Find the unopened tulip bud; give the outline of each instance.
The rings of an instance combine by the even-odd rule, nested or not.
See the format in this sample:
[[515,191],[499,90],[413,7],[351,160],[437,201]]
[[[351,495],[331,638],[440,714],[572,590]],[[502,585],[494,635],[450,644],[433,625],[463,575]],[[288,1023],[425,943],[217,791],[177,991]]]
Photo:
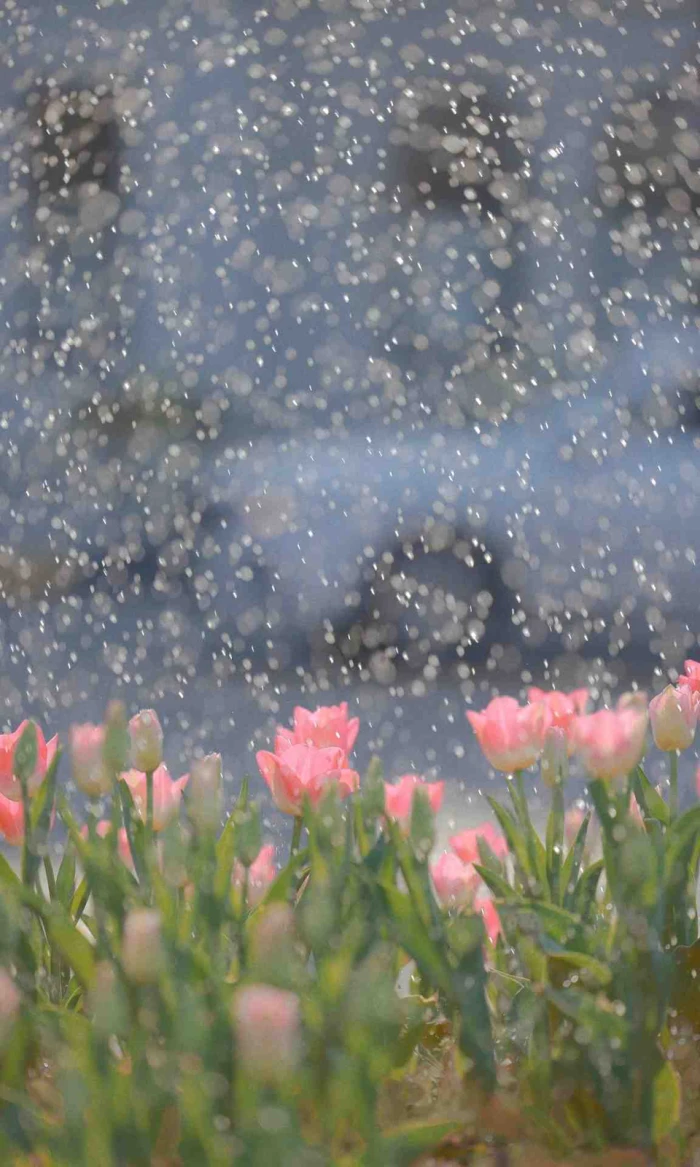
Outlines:
[[222,763],[220,754],[213,753],[193,762],[190,772],[188,807],[190,817],[198,829],[203,831],[215,829],[220,823],[222,807]]
[[87,723],[80,725],[73,725],[70,730],[70,750],[74,780],[81,791],[90,798],[98,798],[107,794],[112,787],[112,775],[105,759],[105,727]]
[[627,710],[631,709],[640,712],[646,713],[648,709],[648,703],[646,693],[638,690],[624,692],[617,701],[617,710]]
[[682,750],[692,745],[695,736],[698,714],[698,698],[689,687],[679,688],[669,685],[649,703],[649,714],[652,732],[656,746],[663,751]]
[[236,1050],[246,1074],[259,1081],[274,1084],[281,1083],[293,1073],[297,1066],[300,1050],[300,1002],[296,994],[267,985],[246,985],[237,991],[233,1000],[233,1018],[236,1037]]
[[131,752],[132,764],[134,768],[145,773],[155,771],[161,763],[163,758],[163,732],[157,715],[154,710],[142,710],[129,720],[129,731],[131,742]]
[[131,742],[125,708],[123,702],[114,700],[109,703],[107,707],[104,724],[105,732],[104,755],[106,763],[112,775],[116,775],[128,768],[131,750]]
[[136,984],[147,984],[157,981],[163,965],[163,955],[160,914],[157,910],[140,908],[131,910],[125,921],[122,951],[122,963],[127,977]]
[[251,960],[254,965],[260,967],[271,966],[275,963],[279,963],[281,956],[290,952],[295,942],[295,916],[291,906],[284,903],[273,903],[256,915],[251,944]]
[[10,974],[4,969],[0,969],[0,1046],[4,1046],[10,1036],[19,1012],[21,1003],[21,994]]
[[564,780],[568,762],[568,741],[566,732],[562,728],[552,725],[545,734],[543,750],[541,758],[541,775],[544,782],[550,787],[554,787]]

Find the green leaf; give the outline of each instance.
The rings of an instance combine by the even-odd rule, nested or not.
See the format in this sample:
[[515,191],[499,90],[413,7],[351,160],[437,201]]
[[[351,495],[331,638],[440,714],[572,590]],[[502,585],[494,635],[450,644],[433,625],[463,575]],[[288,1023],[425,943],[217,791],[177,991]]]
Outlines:
[[510,812],[494,799],[489,797],[487,800],[493,811],[505,836],[510,851],[516,860],[521,871],[526,880],[533,877],[534,873],[531,869],[530,860],[525,842],[519,827]]
[[21,881],[18,875],[13,869],[5,857],[0,853],[0,884],[16,890],[22,886]]
[[235,805],[235,810],[241,811],[245,810],[248,804],[250,779],[249,775],[245,774],[242,780],[241,787],[238,798]]
[[383,779],[383,768],[381,760],[375,756],[370,760],[361,789],[361,799],[362,811],[365,822],[368,826],[376,821],[384,813],[385,803],[385,795]]
[[288,902],[292,894],[292,890],[296,883],[297,876],[309,862],[309,851],[306,847],[304,850],[297,852],[289,863],[282,870],[267,890],[260,903],[260,907],[273,903]]
[[670,812],[669,807],[649,780],[642,767],[638,766],[635,771],[633,779],[634,793],[645,818],[649,818],[657,820],[667,827],[670,822]]
[[[440,1142],[460,1128],[460,1124],[453,1122],[427,1124],[406,1124],[385,1133],[380,1144],[380,1160],[384,1167],[411,1167],[418,1159],[435,1150]],[[366,1164],[374,1166],[378,1160],[375,1147],[371,1155],[366,1156]]]
[[681,1084],[679,1074],[667,1060],[654,1078],[653,1091],[653,1106],[652,1135],[654,1143],[658,1145],[661,1141],[674,1132],[680,1123],[681,1103]]
[[51,819],[54,808],[57,771],[61,753],[60,747],[54,755],[41,784],[31,802],[30,816],[32,836],[35,849],[40,850],[45,844],[51,825]]
[[64,911],[58,911],[54,904],[43,916],[49,942],[56,947],[79,981],[86,989],[92,983],[95,963],[93,947]]
[[700,833],[700,803],[684,813],[672,824],[667,833],[667,851],[665,869],[665,877],[667,885],[685,881],[690,874],[688,870],[690,860]]
[[14,774],[22,784],[28,784],[36,773],[38,760],[38,745],[36,724],[29,720],[15,748],[13,758]]
[[479,915],[455,921],[453,927],[460,933],[452,938],[458,953],[458,964],[455,969],[447,962],[444,946],[434,942],[430,926],[422,920],[412,898],[391,885],[380,885],[388,923],[401,947],[414,959],[421,975],[433,989],[437,989],[450,1007],[458,1012],[460,1021],[459,1034],[460,1048],[474,1064],[475,1071],[487,1091],[495,1087],[495,1065],[491,1030],[485,991],[485,973],[483,959],[484,928]]
[[84,876],[73,894],[70,905],[70,913],[76,925],[82,916],[90,896],[90,888],[87,880]]
[[131,743],[125,709],[121,702],[115,701],[108,706],[105,723],[105,735],[103,751],[104,760],[110,774],[117,780],[119,774],[128,769],[131,750]]
[[254,802],[249,802],[244,810],[234,811],[235,829],[235,853],[245,867],[250,867],[255,860],[260,850],[262,842],[262,833],[259,806]]
[[586,843],[588,830],[592,814],[588,813],[584,818],[562,868],[560,886],[563,897],[563,906],[571,911],[573,904],[575,891]]
[[70,908],[75,886],[76,864],[76,853],[72,844],[69,840],[66,844],[56,879],[56,898],[66,909]]
[[539,935],[543,933],[551,937],[563,946],[568,946],[581,935],[581,920],[569,911],[551,904],[527,899],[520,899],[498,904],[499,914],[513,918],[514,926],[526,933]]
[[84,987],[88,987],[93,977],[95,959],[93,946],[79,930],[74,922],[56,900],[51,905],[41,896],[26,887],[22,887],[17,891],[20,898],[42,922],[50,944],[54,945]]
[[573,897],[572,910],[585,922],[589,921],[595,903],[599,880],[604,870],[604,859],[596,861],[584,870],[577,884]]
[[551,962],[584,972],[587,976],[583,979],[593,978],[602,986],[609,984],[612,978],[612,971],[607,965],[584,952],[565,950],[549,951],[545,944],[548,957]]
[[483,867],[497,875],[504,876],[504,866],[486,840],[483,836],[477,835],[476,841],[481,864]]
[[504,876],[478,863],[473,863],[474,869],[486,885],[493,893],[496,897],[508,901],[514,899],[520,899],[519,893],[512,887]]
[[440,989],[445,995],[450,996],[452,987],[449,967],[443,959],[441,951],[431,938],[427,927],[420,917],[410,896],[389,885],[381,885],[380,891],[383,898],[389,922],[401,947],[415,960],[421,972],[434,988]]
[[691,945],[677,947],[673,954],[675,968],[671,998],[672,1007],[684,1018],[691,1023],[696,1033],[700,1031],[700,939]]
[[552,899],[558,903],[560,899],[560,890],[564,836],[564,804],[562,787],[559,783],[552,789],[552,804],[547,823],[546,840],[546,863],[548,882]]
[[578,988],[556,989],[546,986],[544,993],[547,1000],[566,1016],[587,1028],[596,1041],[608,1043],[613,1039],[620,1049],[625,1048],[630,1024],[626,1018],[609,1009],[607,1002],[598,992],[594,995]]
[[461,1050],[474,1064],[475,1070],[483,1086],[489,1091],[496,1087],[496,1074],[494,1045],[489,1008],[486,994],[487,976],[484,961],[484,949],[485,931],[482,917],[479,913],[469,916],[459,916],[453,923],[450,935],[451,948],[459,956],[452,980],[452,999],[459,1013],[459,1045]]
[[410,823],[410,839],[416,854],[421,858],[426,859],[435,844],[435,816],[432,810],[427,794],[420,787],[416,787],[413,796]]
[[225,823],[219,838],[216,843],[215,851],[217,863],[217,869],[220,865],[230,872],[233,864],[235,841],[235,829],[236,821],[235,812],[230,814]]

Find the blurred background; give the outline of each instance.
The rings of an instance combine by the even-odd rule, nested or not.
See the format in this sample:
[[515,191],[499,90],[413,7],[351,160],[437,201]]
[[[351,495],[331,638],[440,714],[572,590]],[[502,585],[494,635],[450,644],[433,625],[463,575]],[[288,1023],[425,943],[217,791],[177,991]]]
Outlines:
[[450,780],[450,801],[468,799],[489,781],[463,714],[497,692],[519,694],[528,683],[589,686],[603,700],[634,683],[657,689],[690,656],[699,656],[700,422],[697,370],[700,269],[700,141],[697,4],[694,0],[380,2],[376,0],[114,0],[5,4],[0,21],[0,704],[7,725],[29,712],[52,730],[99,715],[110,696],[159,709],[167,728],[173,767],[196,748],[221,749],[236,778],[293,707],[347,699],[363,719],[359,760],[378,750],[394,775],[410,770]]

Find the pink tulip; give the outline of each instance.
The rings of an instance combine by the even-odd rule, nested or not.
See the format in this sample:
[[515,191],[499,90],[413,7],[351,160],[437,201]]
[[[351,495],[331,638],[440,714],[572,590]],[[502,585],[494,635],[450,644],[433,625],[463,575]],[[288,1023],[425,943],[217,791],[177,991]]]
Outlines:
[[678,678],[678,685],[682,688],[688,688],[695,694],[700,695],[700,662],[692,660],[687,660],[684,662],[685,674]]
[[320,748],[337,747],[347,755],[351,752],[358,734],[360,723],[358,718],[348,719],[348,706],[346,702],[334,706],[320,706],[313,712],[302,707],[295,707],[293,729],[278,727],[275,742],[275,753],[279,755],[286,749],[294,745],[308,745]]
[[[275,848],[273,844],[269,844],[262,847],[249,869],[248,878],[248,906],[252,908],[258,905],[268,888],[274,881],[278,873],[274,860],[275,856]],[[245,880],[243,864],[236,860],[233,875],[234,885],[238,888],[243,888]]]
[[24,837],[24,816],[22,803],[9,799],[0,793],[0,832],[8,844],[15,846],[22,844]]
[[384,783],[385,797],[385,812],[387,816],[397,822],[403,830],[409,830],[414,796],[417,789],[421,789],[426,795],[433,813],[437,813],[442,803],[444,788],[444,782],[428,783],[418,776],[412,774],[408,774],[401,777],[393,784]]
[[131,764],[135,769],[145,772],[155,771],[161,764],[163,757],[163,731],[156,712],[151,709],[141,711],[130,719],[128,726],[131,743]]
[[649,715],[653,738],[657,747],[663,751],[682,750],[693,744],[700,705],[700,694],[695,692],[690,686],[678,687],[667,685],[661,693],[649,702]]
[[643,755],[648,717],[640,699],[631,700],[626,698],[621,700],[615,710],[606,709],[578,718],[572,728],[572,738],[587,770],[592,777],[610,781],[622,779],[637,765]]
[[[123,827],[118,830],[118,841],[117,843],[118,853],[127,868],[133,871],[133,862],[126,830]],[[99,838],[103,839],[111,833],[112,827],[112,823],[108,820],[100,820],[96,825],[96,833]],[[81,829],[81,836],[85,839],[89,839],[89,831],[87,825],[83,825]]]
[[262,984],[244,986],[236,991],[233,1000],[233,1018],[236,1037],[236,1051],[246,1074],[257,1080],[272,1083],[280,1082],[293,1073],[297,1065],[300,1051],[300,1002],[296,994]]
[[303,812],[304,797],[308,797],[312,806],[316,807],[329,787],[335,786],[342,799],[359,787],[359,775],[350,768],[344,751],[336,747],[317,748],[309,745],[297,744],[284,749],[278,753],[259,751],[256,756],[260,771],[271,792],[274,802],[281,811],[297,816]]
[[475,911],[480,912],[483,918],[486,931],[489,940],[491,944],[495,944],[502,930],[499,916],[493,900],[489,896],[484,896],[476,899],[473,906]]
[[506,773],[524,769],[534,764],[542,749],[545,733],[551,722],[551,715],[545,703],[539,702],[522,707],[513,697],[497,697],[492,700],[482,713],[468,711],[466,715],[477,737],[480,746],[489,763],[496,769]]
[[79,789],[89,797],[99,797],[108,793],[111,787],[111,775],[104,758],[105,726],[87,723],[71,726],[69,740],[74,780]]
[[485,822],[476,827],[467,829],[449,838],[449,845],[463,863],[470,864],[480,861],[478,846],[478,838],[483,839],[498,858],[505,858],[508,853],[508,845],[503,835],[490,822]]
[[450,908],[467,908],[473,901],[475,892],[480,882],[480,878],[472,863],[465,863],[453,852],[444,852],[431,866],[431,873],[437,896],[443,906]]
[[[29,721],[25,719],[14,732],[0,735],[0,794],[13,801],[20,801],[22,796],[20,783],[15,774],[14,759],[16,747]],[[29,778],[28,791],[31,797],[40,786],[55,755],[58,745],[58,737],[55,736],[47,743],[40,728],[36,725],[37,751],[37,763],[34,775]]]
[[[156,831],[162,830],[178,811],[183,791],[190,775],[184,775],[176,781],[172,780],[165,764],[160,764],[153,774],[153,826]],[[137,810],[144,822],[146,817],[147,787],[146,774],[139,770],[131,770],[119,776],[128,785]]]
[[573,745],[569,740],[570,729],[576,717],[584,714],[589,695],[586,688],[577,689],[568,693],[555,690],[545,691],[532,686],[528,691],[528,698],[531,704],[543,703],[546,707],[550,716],[550,726],[562,730],[567,738],[569,753],[573,753]]

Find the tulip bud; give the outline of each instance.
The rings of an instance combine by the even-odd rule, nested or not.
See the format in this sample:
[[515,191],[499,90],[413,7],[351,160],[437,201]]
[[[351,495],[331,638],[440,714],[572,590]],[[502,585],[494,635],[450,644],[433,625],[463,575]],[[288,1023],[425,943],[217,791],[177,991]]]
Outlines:
[[222,808],[222,770],[221,755],[213,753],[193,762],[190,772],[188,807],[190,818],[198,829],[202,831],[213,830],[219,825]]
[[11,1034],[20,1009],[21,1001],[21,994],[10,974],[4,969],[0,969],[0,1047],[5,1045]]
[[112,775],[105,759],[105,727],[87,723],[71,726],[69,740],[73,774],[76,784],[81,791],[90,798],[98,798],[108,793],[112,784]]
[[631,709],[639,712],[646,713],[648,706],[647,698],[645,692],[639,690],[627,691],[621,695],[617,702],[617,710],[627,710]]
[[563,781],[566,773],[568,758],[568,740],[564,729],[552,725],[545,734],[543,750],[541,758],[541,775],[544,782],[550,787],[554,787]]
[[157,981],[163,966],[163,955],[160,913],[154,909],[137,908],[130,911],[125,922],[122,949],[122,961],[125,973],[129,979],[137,984],[147,984]]
[[267,985],[260,984],[241,987],[233,998],[233,1016],[238,1054],[245,1073],[256,1080],[272,1084],[280,1084],[293,1073],[298,1062],[300,1048],[300,1016],[299,999],[296,994]]
[[155,771],[161,763],[163,758],[163,732],[157,714],[152,710],[142,710],[129,721],[129,731],[131,742],[131,750],[132,764],[136,769],[145,773]]
[[268,971],[280,965],[282,956],[285,963],[295,944],[295,916],[291,906],[284,903],[272,903],[255,916],[252,932],[250,955],[251,963],[259,971]]
[[114,700],[108,704],[105,716],[105,724],[104,757],[111,774],[115,776],[128,768],[131,749],[131,743],[125,708],[123,702]]
[[657,748],[666,751],[687,749],[693,743],[698,717],[698,699],[690,688],[677,688],[669,685],[649,703],[649,715],[653,737]]
[[235,844],[236,856],[244,867],[251,867],[255,861],[261,849],[261,825],[259,808],[255,802],[248,804],[246,809],[234,812],[235,816]]
[[98,1032],[108,1035],[118,1032],[127,1024],[127,1009],[121,986],[112,964],[104,960],[97,963],[89,996],[89,1003],[92,1020]]

